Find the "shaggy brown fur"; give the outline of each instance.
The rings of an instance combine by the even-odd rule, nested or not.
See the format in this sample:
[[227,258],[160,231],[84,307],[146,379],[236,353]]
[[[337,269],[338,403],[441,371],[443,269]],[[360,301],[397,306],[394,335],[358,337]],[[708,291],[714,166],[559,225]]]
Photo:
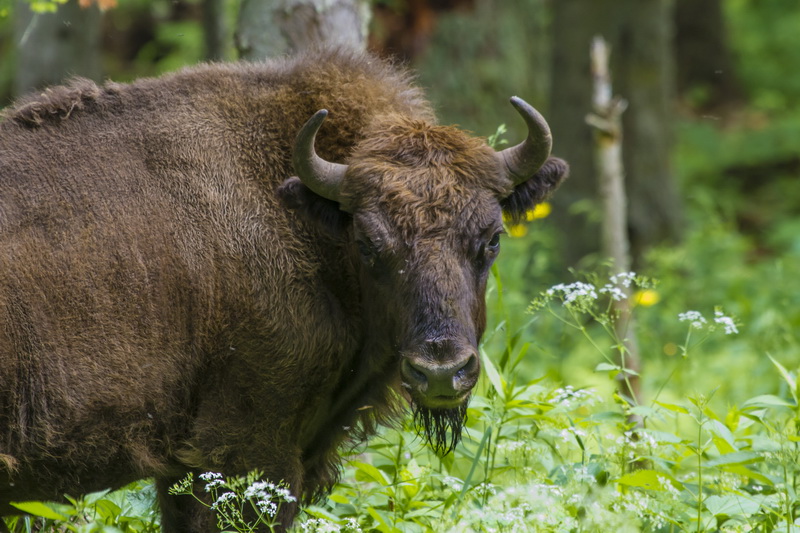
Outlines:
[[[296,495],[309,499],[324,492],[337,478],[340,445],[361,439],[402,410],[400,360],[412,358],[445,364],[453,354],[474,354],[485,324],[484,287],[495,249],[487,244],[501,228],[500,199],[519,214],[554,190],[567,168],[555,158],[515,194],[501,177],[489,147],[454,128],[437,126],[428,104],[403,73],[369,56],[323,52],[268,63],[207,65],[126,85],[79,80],[24,99],[7,111],[0,127],[0,514],[15,512],[8,501],[58,498],[120,485],[147,476],[156,477],[166,533],[212,531],[214,521],[189,498],[167,496],[167,487],[187,472],[218,471],[232,476],[260,468],[269,479],[287,481]],[[296,133],[315,111],[331,110],[315,144],[321,157],[351,164],[341,190],[349,212],[309,191],[291,172],[291,150]],[[436,430],[463,407],[410,392],[410,399]],[[296,509],[284,507],[280,519],[288,526]],[[468,378],[473,384],[478,368],[470,365]]]

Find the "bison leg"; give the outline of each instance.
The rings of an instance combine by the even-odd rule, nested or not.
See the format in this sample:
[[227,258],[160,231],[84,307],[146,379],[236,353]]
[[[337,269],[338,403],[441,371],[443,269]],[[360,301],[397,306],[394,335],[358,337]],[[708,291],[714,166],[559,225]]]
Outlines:
[[[218,530],[213,513],[205,506],[191,496],[183,495],[179,496],[171,495],[167,491],[180,479],[165,479],[161,478],[156,480],[159,507],[161,511],[161,517],[162,529],[164,533],[210,533]],[[196,488],[195,493],[202,497],[203,493],[201,486],[198,492]]]

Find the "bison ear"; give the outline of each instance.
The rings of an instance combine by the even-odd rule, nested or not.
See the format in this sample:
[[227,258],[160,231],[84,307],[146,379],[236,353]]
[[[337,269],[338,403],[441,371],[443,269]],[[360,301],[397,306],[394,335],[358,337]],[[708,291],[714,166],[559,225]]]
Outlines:
[[350,215],[341,209],[338,203],[318,195],[305,186],[298,177],[292,177],[283,182],[277,190],[277,195],[285,207],[293,211],[299,216],[331,235],[335,237],[341,236],[351,219]]
[[550,157],[531,178],[516,186],[509,196],[501,200],[501,206],[504,212],[513,223],[518,223],[524,219],[526,212],[545,200],[556,190],[564,179],[568,176],[569,168],[568,164],[560,158]]

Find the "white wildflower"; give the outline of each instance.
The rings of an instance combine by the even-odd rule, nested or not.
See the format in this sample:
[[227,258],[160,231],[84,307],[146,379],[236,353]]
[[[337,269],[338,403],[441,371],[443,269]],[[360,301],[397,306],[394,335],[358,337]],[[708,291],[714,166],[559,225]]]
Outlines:
[[236,497],[235,493],[231,492],[227,492],[220,495],[217,499],[215,503],[211,505],[210,509],[214,510],[218,509],[220,506],[225,504],[225,503],[235,499]]
[[715,316],[714,321],[719,324],[723,326],[726,335],[733,334],[737,334],[738,330],[732,318],[724,315],[720,310],[715,311]]
[[616,301],[620,301],[625,299],[626,295],[624,291],[618,287],[608,284],[607,283],[604,287],[600,288],[598,292],[602,294],[608,294],[610,298]]
[[463,481],[457,478],[450,476],[446,476],[441,480],[446,486],[456,491],[461,491],[463,488]]
[[[321,519],[310,519],[301,524],[302,530],[306,532],[323,533],[337,533],[341,531],[340,526],[328,520],[320,518]],[[360,532],[360,529],[356,530]]]
[[262,499],[255,502],[255,504],[258,508],[260,512],[274,517],[278,510],[278,505],[274,502],[267,499]]
[[550,403],[562,405],[566,408],[571,408],[574,403],[580,403],[588,405],[592,405],[598,401],[599,399],[594,390],[595,389],[576,389],[570,385],[564,386],[566,387],[555,389],[552,393],[553,397]]
[[206,492],[210,492],[215,489],[225,486],[225,481],[221,479],[213,479],[208,482],[205,486],[205,490]]
[[290,492],[288,488],[279,486],[274,489],[274,494],[280,499],[286,502],[293,502],[297,500]]
[[702,329],[707,322],[706,320],[700,312],[692,310],[684,312],[678,315],[679,320],[683,322],[686,321],[691,322],[691,327],[698,329]]
[[253,483],[245,489],[244,494],[243,492],[244,497],[249,499],[256,498],[267,498],[267,491],[271,492],[275,489],[275,485],[271,483],[260,481]]
[[636,276],[636,272],[625,272],[613,275],[609,278],[612,283],[616,285],[621,285],[628,289],[635,280]]
[[221,473],[209,472],[205,472],[207,473],[203,473],[198,476],[201,480],[206,481],[208,481],[222,479],[223,477]]
[[345,526],[345,530],[354,533],[362,533],[362,531],[358,524],[357,519],[350,517],[352,518],[347,518]]
[[560,292],[564,305],[568,305],[574,303],[578,300],[596,300],[598,297],[595,286],[593,285],[581,282],[575,282],[567,285],[563,284],[559,284],[552,287],[547,291],[547,296],[553,296]]
[[568,427],[563,429],[559,432],[559,436],[561,437],[564,442],[568,442],[572,437],[578,438],[587,436],[586,432],[578,428],[572,427]]

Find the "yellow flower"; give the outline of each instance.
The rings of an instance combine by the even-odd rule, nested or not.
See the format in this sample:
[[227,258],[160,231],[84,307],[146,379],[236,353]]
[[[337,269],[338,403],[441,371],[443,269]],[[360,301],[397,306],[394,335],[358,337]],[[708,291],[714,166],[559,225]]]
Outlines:
[[528,234],[528,229],[526,225],[522,224],[516,224],[508,227],[508,234],[510,237],[517,238],[523,237]]
[[647,307],[654,305],[660,301],[660,295],[655,290],[649,289],[643,289],[635,292],[633,296],[633,301],[635,305],[639,305]]
[[544,202],[539,204],[533,209],[526,211],[526,220],[531,221],[547,217],[551,213],[552,209],[551,203]]

